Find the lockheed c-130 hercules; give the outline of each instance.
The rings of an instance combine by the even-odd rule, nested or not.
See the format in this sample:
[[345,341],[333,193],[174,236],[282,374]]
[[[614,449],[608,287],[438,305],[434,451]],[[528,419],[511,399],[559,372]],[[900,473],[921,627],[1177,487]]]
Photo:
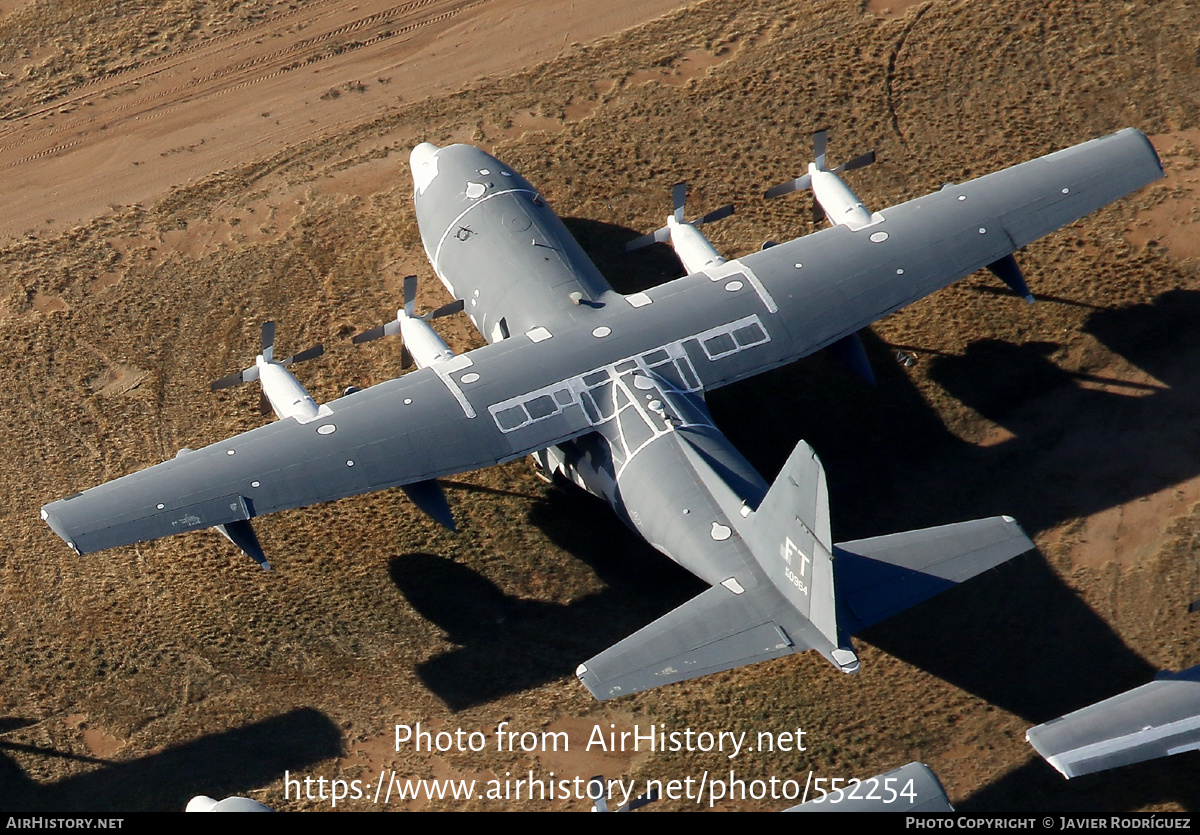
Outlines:
[[832,540],[825,474],[811,447],[801,440],[772,484],[768,484],[713,424],[703,394],[831,346],[862,356],[856,332],[883,316],[985,266],[1028,297],[1014,251],[1162,176],[1160,162],[1144,134],[1130,128],[873,213],[825,165],[823,132],[809,174],[772,192],[811,186],[832,227],[727,262],[683,216],[681,189],[667,231],[690,274],[640,293],[616,293],[533,186],[505,164],[473,146],[419,144],[410,157],[420,237],[435,272],[490,345],[454,356],[410,303],[377,335],[401,331],[419,369],[140,471],[44,506],[41,516],[79,554],[203,528],[219,528],[247,553],[263,556],[249,520],[264,514],[400,485],[442,523],[453,524],[437,478],[532,455],[547,474],[559,474],[604,499],[642,538],[711,585],[709,589],[579,666],[577,675],[602,700],[812,648],[845,672],[859,669],[850,635],[1033,547],[1014,520],[1003,516],[837,544]]

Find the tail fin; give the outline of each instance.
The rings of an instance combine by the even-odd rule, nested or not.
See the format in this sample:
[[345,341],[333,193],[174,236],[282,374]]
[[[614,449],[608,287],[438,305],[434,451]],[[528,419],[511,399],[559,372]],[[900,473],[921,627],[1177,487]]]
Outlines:
[[685,441],[680,447],[700,481],[749,549],[746,568],[579,666],[577,674],[596,698],[606,699],[814,648],[841,670],[855,673],[859,663],[850,641],[850,635],[1034,547],[1010,517],[998,517],[831,545],[828,489],[821,463],[808,443],[800,442],[756,509],[751,509],[703,453]]
[[1012,517],[995,517],[830,545],[829,501],[824,470],[810,445],[800,441],[757,510],[748,516],[746,530],[741,531],[759,563],[772,582],[834,647],[829,659],[843,670],[853,663],[850,636],[1035,547]]
[[848,672],[857,671],[858,662],[847,633],[838,627],[836,593],[828,491],[824,470],[812,447],[802,440],[795,448],[757,509],[747,515],[739,530],[759,565],[778,592],[823,636],[829,647],[815,646],[837,666]]

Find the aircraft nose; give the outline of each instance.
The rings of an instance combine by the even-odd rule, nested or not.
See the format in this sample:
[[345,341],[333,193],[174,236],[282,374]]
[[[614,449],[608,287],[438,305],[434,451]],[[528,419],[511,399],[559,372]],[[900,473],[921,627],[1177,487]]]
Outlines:
[[417,145],[410,154],[410,166],[415,188],[418,194],[422,194],[436,176],[437,172],[437,159],[436,154],[440,150],[438,146],[428,142],[424,142]]

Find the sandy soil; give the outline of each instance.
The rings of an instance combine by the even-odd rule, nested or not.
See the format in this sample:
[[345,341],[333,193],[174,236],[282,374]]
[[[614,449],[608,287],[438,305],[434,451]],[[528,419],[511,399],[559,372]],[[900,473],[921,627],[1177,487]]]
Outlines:
[[[7,428],[0,445],[9,500],[1,505],[0,807],[44,812],[180,809],[192,794],[249,794],[283,809],[327,809],[329,802],[290,797],[282,776],[514,779],[525,774],[680,779],[728,773],[745,778],[867,777],[916,758],[931,764],[962,811],[1087,815],[1141,809],[1200,811],[1200,754],[1065,783],[1022,740],[1026,727],[1200,661],[1200,628],[1186,606],[1199,595],[1200,444],[1197,434],[1200,297],[1196,10],[1086,2],[744,2],[571,3],[171,0],[125,8],[98,0],[59,3],[0,3],[0,163],[10,195],[0,219],[0,403]],[[805,165],[812,129],[828,127],[835,159],[875,147],[880,162],[853,175],[853,186],[870,207],[888,204],[1132,124],[1153,137],[1168,178],[1017,255],[1040,303],[1030,308],[980,274],[876,324],[866,338],[880,384],[870,391],[821,356],[711,395],[713,415],[768,478],[802,436],[821,453],[828,472],[839,540],[1005,512],[1020,519],[1039,550],[872,630],[859,639],[864,670],[851,679],[806,654],[608,703],[594,703],[571,675],[576,664],[699,591],[697,584],[622,528],[605,508],[573,491],[542,485],[522,462],[446,481],[461,532],[450,537],[392,492],[266,517],[256,526],[276,570],[265,575],[209,532],[76,558],[36,517],[40,504],[259,424],[256,391],[208,392],[208,384],[251,358],[262,319],[277,319],[281,351],[324,341],[328,353],[298,372],[319,402],[397,373],[400,349],[386,342],[352,350],[345,339],[394,311],[403,274],[420,274],[422,307],[446,301],[423,260],[409,200],[407,151],[417,139],[473,141],[491,149],[539,185],[615,285],[627,291],[677,274],[669,254],[624,259],[623,242],[662,221],[672,183],[687,178],[696,209],[737,201],[738,214],[710,229],[715,244],[729,256],[814,229],[803,197],[763,203],[754,196]],[[807,750],[756,754],[584,750],[592,733],[655,724],[672,731],[807,732]],[[487,734],[486,751],[397,751],[395,724]],[[427,799],[391,808],[586,809],[585,801]],[[566,732],[572,751],[496,750],[499,723],[521,733]],[[438,326],[459,351],[480,343],[468,323],[450,317]],[[786,801],[738,800],[717,808],[780,808]],[[918,357],[911,369],[892,361],[899,348]],[[657,809],[697,808],[667,799]]]
[[[154,202],[176,186],[305,141],[316,141],[395,109],[397,104],[456,91],[480,79],[524,69],[687,4],[684,0],[624,0],[596,5],[565,0],[490,0],[418,0],[402,3],[385,0],[319,0],[303,3],[272,2],[252,22],[63,90],[60,95],[31,97],[19,88],[0,98],[0,166],[9,199],[23,210],[3,217],[0,235],[58,232],[105,213],[112,207]],[[0,72],[20,78],[18,66],[0,63]]]

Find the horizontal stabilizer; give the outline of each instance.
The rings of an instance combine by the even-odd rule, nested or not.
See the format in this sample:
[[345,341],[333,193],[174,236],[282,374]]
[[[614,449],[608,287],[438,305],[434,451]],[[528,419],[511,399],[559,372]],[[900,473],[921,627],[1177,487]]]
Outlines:
[[840,626],[853,634],[1033,548],[1033,544],[1013,518],[1002,516],[836,544],[834,550],[834,575],[841,609]]
[[1157,758],[1200,749],[1200,665],[1176,674],[1161,674],[1157,680],[1030,729],[1026,733],[1027,741],[1058,771],[1069,778]]
[[738,594],[722,585],[716,585],[615,645],[588,660],[576,670],[577,676],[597,699],[605,700],[809,649],[783,630],[770,615],[773,609],[783,608],[777,613],[784,614],[791,607],[771,587],[764,585]]

